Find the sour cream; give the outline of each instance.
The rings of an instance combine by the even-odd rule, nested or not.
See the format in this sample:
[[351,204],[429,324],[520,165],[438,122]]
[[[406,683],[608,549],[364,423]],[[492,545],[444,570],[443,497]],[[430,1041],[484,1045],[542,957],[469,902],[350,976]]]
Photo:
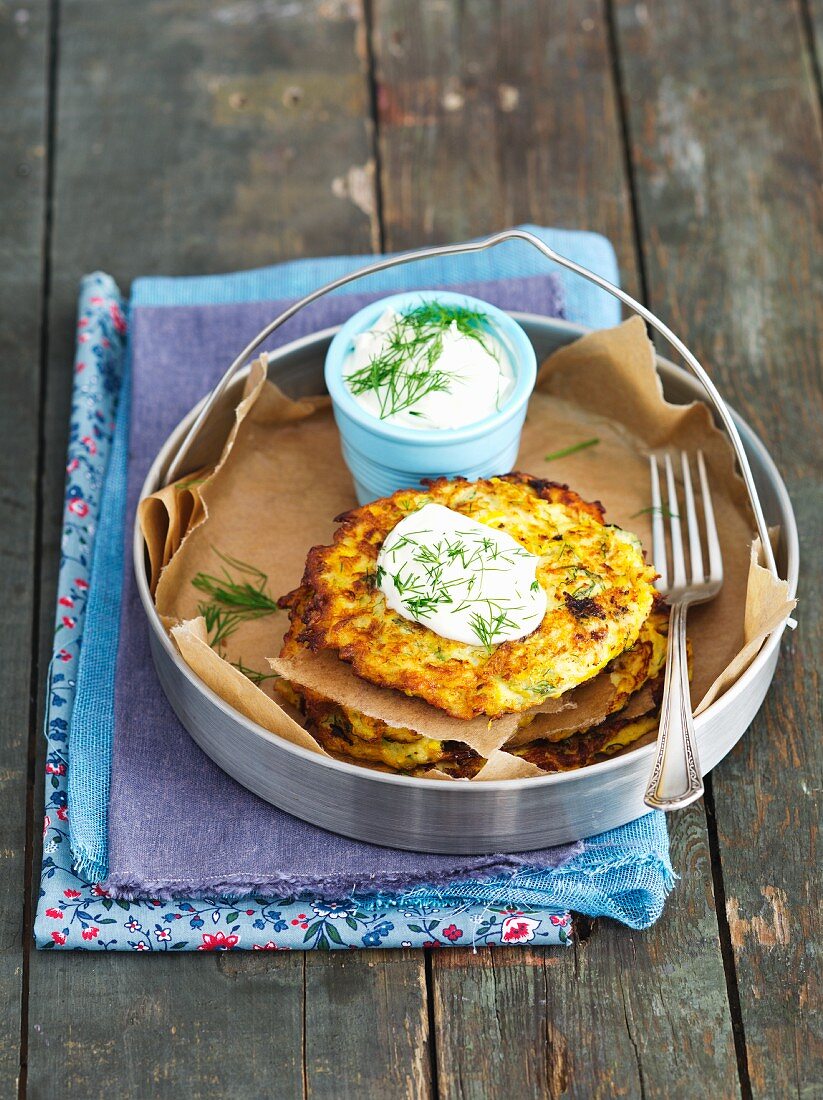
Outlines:
[[377,585],[384,595],[388,606],[407,619],[421,623],[441,637],[490,649],[497,644],[529,635],[541,624],[547,605],[547,595],[535,576],[539,559],[506,533],[479,522],[442,505],[430,503],[401,520],[387,536],[379,553],[377,565]]
[[[352,347],[343,365],[343,376],[352,395],[363,408],[382,421],[415,429],[455,429],[483,420],[499,409],[514,386],[514,374],[509,353],[490,327],[484,326],[472,334],[460,328],[455,320],[444,326],[416,327],[408,316],[388,308],[372,328],[354,337]],[[376,365],[384,367],[389,362],[391,369],[374,371],[374,385],[370,384],[371,369]]]

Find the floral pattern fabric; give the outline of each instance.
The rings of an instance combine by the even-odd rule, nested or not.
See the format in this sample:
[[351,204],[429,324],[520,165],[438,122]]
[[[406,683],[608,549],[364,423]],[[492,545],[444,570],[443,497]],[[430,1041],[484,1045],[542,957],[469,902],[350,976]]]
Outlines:
[[45,731],[47,743],[41,882],[34,932],[36,945],[43,949],[160,951],[287,950],[393,947],[497,946],[520,943],[539,945],[570,944],[571,920],[568,912],[547,908],[465,904],[461,899],[435,898],[400,904],[384,897],[356,897],[332,904],[314,899],[188,899],[123,901],[109,897],[103,886],[86,880],[74,867],[69,842],[66,779],[70,764],[69,735],[96,526],[121,386],[127,329],[126,309],[114,282],[100,273],[85,278],[80,299],[53,655],[49,670]]

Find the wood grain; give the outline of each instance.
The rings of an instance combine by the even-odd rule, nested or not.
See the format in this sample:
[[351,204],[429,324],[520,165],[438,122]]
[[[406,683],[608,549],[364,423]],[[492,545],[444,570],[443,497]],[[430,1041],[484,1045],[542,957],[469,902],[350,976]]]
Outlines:
[[597,921],[586,940],[567,953],[556,949],[498,949],[473,956],[466,950],[437,953],[433,961],[440,1087],[442,1096],[481,1100],[488,1096],[609,1098],[616,1097],[727,1097],[737,1093],[737,1075],[724,982],[718,953],[702,807],[694,806],[677,817],[672,832],[672,859],[682,878],[660,922],[650,931],[638,932]]
[[303,971],[301,956],[261,953],[137,957],[118,953],[108,956],[38,954],[32,957],[42,966],[33,968],[29,1023],[31,1027],[28,1097],[51,1100],[58,1086],[62,1095],[73,1097],[186,1097],[265,1096],[275,1080],[283,1097],[303,1095],[302,1040]]
[[814,56],[817,68],[818,93],[820,93],[821,70],[823,70],[823,3],[819,0],[800,0],[802,13],[805,1],[808,14],[807,21],[809,40],[808,44],[809,50]]
[[[375,230],[362,21],[358,4],[201,2],[168,0],[147,4],[66,0],[61,18],[52,303],[49,315],[49,368],[45,428],[42,653],[47,658],[54,599],[77,278],[98,266],[115,274],[124,288],[134,276],[149,273],[201,273],[246,267],[302,254],[369,251]],[[143,958],[53,953],[32,955],[29,1027],[29,1095],[51,1100],[57,1085],[65,1096],[190,1097],[334,1095],[336,1067],[327,1060],[345,1020],[328,1010],[329,996],[344,997],[348,1039],[339,1070],[346,1078],[357,1066],[369,1096],[393,1095],[409,1073],[426,1085],[424,957],[397,954],[385,967],[376,966],[367,952],[314,957],[309,967],[301,954],[267,953]],[[377,1011],[388,1023],[376,1034],[372,1021]]]
[[367,1097],[371,1100],[427,1100],[432,1095],[426,987],[422,953],[402,950],[370,951],[310,952],[305,955],[305,998],[306,1010],[304,1048],[307,1096],[330,1100]]
[[[601,230],[618,243],[624,285],[637,289],[639,282],[606,20],[600,3],[409,4],[399,0],[376,0],[373,38],[378,86],[378,135],[386,245],[391,248],[426,240],[455,239],[523,220]],[[675,821],[671,858],[683,877],[661,923],[641,935],[602,921],[578,953],[508,949],[475,956],[466,951],[433,953],[438,1085],[444,1097],[678,1095],[673,1086],[688,1087],[692,1095],[733,1095],[737,1085],[736,1061],[714,908],[705,818],[699,806]]]
[[373,40],[378,94],[378,116],[384,232],[393,249],[462,239],[526,221],[603,232],[616,247],[626,288],[636,294],[638,282],[615,92],[612,81],[605,22],[600,0],[566,3],[559,0],[476,0],[468,5],[451,0],[374,0]]
[[0,664],[0,830],[0,1095],[14,1093],[21,1060],[21,998],[24,968],[23,929],[28,729],[35,592],[33,584],[37,512],[38,414],[40,395],[41,261],[45,208],[49,8],[45,0],[24,3],[0,3],[0,133],[3,139],[3,161],[0,176],[0,328],[0,432],[4,444],[0,451],[0,560],[2,564],[4,606]]
[[813,654],[820,652],[820,624],[821,462],[820,307],[821,295],[820,114],[803,25],[797,5],[695,2],[689,5],[667,2],[641,7],[627,1],[618,6],[619,45],[630,114],[631,147],[652,304],[705,362],[725,394],[761,433],[789,485],[803,540],[799,631],[786,639],[774,687],[748,735],[712,776],[728,922],[747,1049],[746,1069],[755,1096],[813,1095],[823,1089],[819,1024],[820,910],[809,876],[819,864],[817,848],[821,759],[819,684]]

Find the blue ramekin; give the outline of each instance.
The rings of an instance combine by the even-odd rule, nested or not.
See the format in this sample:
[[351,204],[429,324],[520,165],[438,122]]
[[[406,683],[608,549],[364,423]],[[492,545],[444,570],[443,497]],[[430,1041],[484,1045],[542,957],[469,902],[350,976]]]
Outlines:
[[[528,402],[535,384],[537,364],[534,349],[523,329],[508,314],[485,302],[463,294],[441,291],[417,291],[390,296],[371,303],[351,317],[333,338],[325,359],[325,378],[341,440],[343,455],[353,478],[360,505],[391,494],[399,489],[417,487],[423,478],[464,476],[470,480],[511,472],[515,461]],[[352,347],[353,337],[371,328],[388,308],[401,313],[432,300],[483,312],[510,357],[515,383],[501,408],[481,421],[455,429],[413,429],[379,420],[364,409],[351,394],[343,378],[343,364]]]

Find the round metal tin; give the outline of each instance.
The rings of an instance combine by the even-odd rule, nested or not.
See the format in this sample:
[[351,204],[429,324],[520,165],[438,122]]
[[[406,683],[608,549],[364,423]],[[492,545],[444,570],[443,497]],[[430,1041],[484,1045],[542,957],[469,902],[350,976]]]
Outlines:
[[[643,800],[655,746],[650,744],[580,770],[526,779],[482,782],[450,782],[388,774],[336,760],[292,745],[243,716],[208,688],[185,664],[159,620],[149,591],[142,535],[135,523],[133,547],[138,590],[147,617],[152,654],[161,685],[179,719],[204,752],[238,782],[277,807],[324,828],[368,842],[418,851],[463,854],[524,851],[569,842],[624,824],[648,811]],[[695,720],[702,773],[710,771],[742,737],[760,707],[775,673],[782,627],[769,636],[752,664],[732,687]],[[781,527],[776,564],[795,594],[799,561],[797,527],[787,490],[766,448],[744,421],[734,413],[768,524]],[[329,329],[284,346],[270,355],[269,375],[285,392],[295,397],[322,392],[324,355],[336,329]],[[524,314],[513,314],[531,338],[539,360],[587,331],[570,323]],[[677,403],[702,398],[700,383],[667,359],[657,358],[666,398]],[[199,405],[172,432],[148,473],[141,497],[158,489],[176,451],[197,414]],[[209,425],[215,460],[231,424],[242,375],[224,397],[224,417]]]

